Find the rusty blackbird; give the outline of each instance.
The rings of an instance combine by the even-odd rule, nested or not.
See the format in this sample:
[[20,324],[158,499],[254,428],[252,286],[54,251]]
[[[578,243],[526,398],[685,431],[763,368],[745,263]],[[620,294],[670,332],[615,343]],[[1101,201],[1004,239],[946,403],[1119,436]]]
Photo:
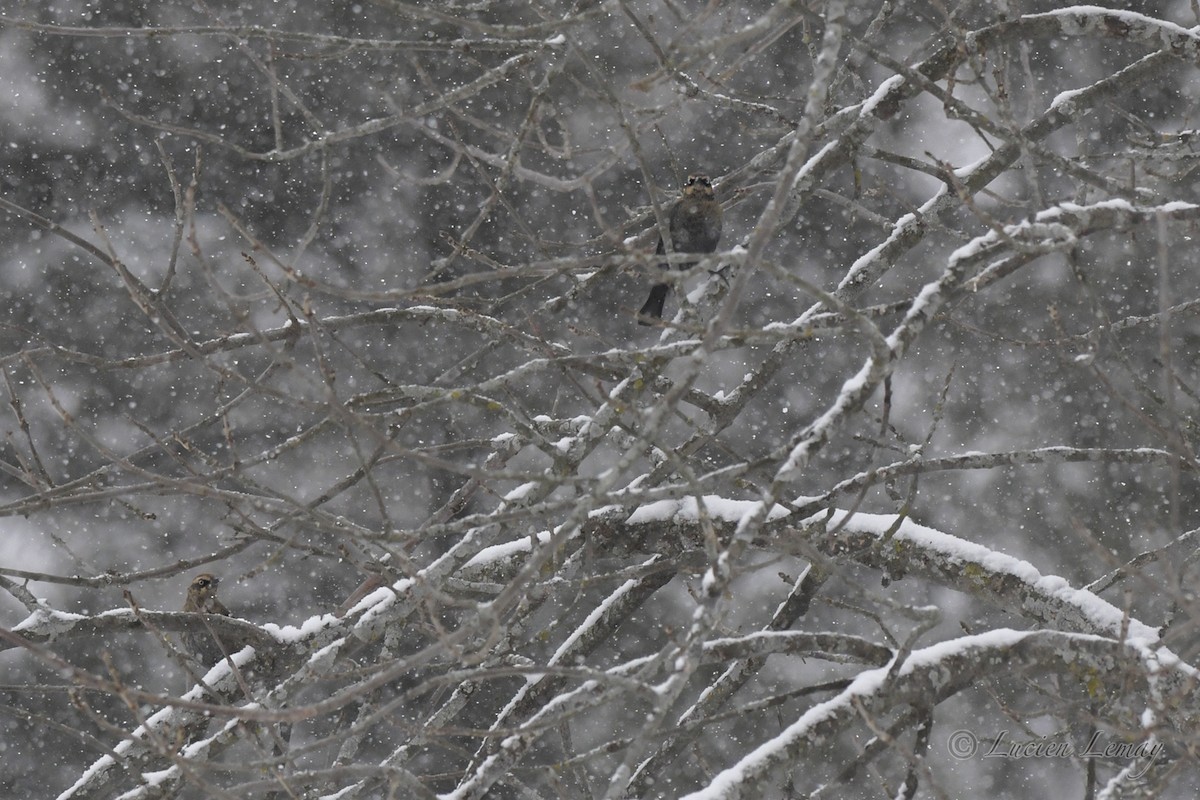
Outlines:
[[[688,178],[679,198],[670,209],[668,223],[673,251],[680,253],[711,253],[715,250],[722,234],[722,209],[716,198],[710,179],[704,175],[693,175]],[[646,302],[639,312],[639,324],[646,325],[653,324],[645,318],[662,318],[665,300],[671,285],[660,283],[653,286]],[[661,236],[655,253],[663,255],[666,251]],[[694,266],[695,262],[677,264],[677,268],[686,269]],[[659,267],[666,270],[671,265],[662,262]]]

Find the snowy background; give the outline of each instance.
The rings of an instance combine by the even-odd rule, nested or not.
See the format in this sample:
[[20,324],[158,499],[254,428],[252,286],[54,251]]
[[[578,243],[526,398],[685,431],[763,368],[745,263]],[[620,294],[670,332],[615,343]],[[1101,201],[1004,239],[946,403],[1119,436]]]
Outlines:
[[[1194,797],[1193,598],[1200,285],[1196,247],[1197,33],[1188,2],[1136,4],[1138,13],[1031,3],[539,3],[58,2],[4,6],[0,21],[0,414],[1,794],[7,797],[232,796],[664,797],[866,796],[1022,796],[1144,781],[1162,796]],[[717,260],[670,295],[663,328],[638,326],[634,315],[656,273],[657,222],[692,173],[711,175],[726,216]],[[170,642],[199,623],[175,613],[193,574],[219,574],[224,605],[272,639],[210,674],[210,690],[170,704],[194,683]],[[1157,757],[961,757],[947,738],[964,729],[985,744],[995,738],[1160,745]],[[369,574],[385,583],[342,617],[332,614]]]

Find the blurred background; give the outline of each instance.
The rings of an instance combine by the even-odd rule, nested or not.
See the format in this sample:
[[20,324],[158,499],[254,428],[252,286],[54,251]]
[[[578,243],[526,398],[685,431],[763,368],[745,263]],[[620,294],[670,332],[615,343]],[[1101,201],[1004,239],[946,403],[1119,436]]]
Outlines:
[[[591,497],[597,479],[619,468],[623,487],[649,472],[655,456],[622,463],[623,439],[607,437],[563,474],[552,424],[595,414],[630,365],[652,359],[655,372],[678,379],[690,366],[654,352],[661,332],[633,319],[653,278],[653,262],[616,259],[653,251],[656,204],[665,209],[690,173],[712,175],[725,211],[723,251],[748,242],[805,108],[823,28],[821,2],[792,10],[767,2],[476,3],[56,2],[8,4],[0,21],[0,366],[6,379],[0,489],[0,571],[61,611],[90,614],[126,606],[125,589],[146,609],[178,610],[192,573],[220,573],[223,603],[245,620],[295,625],[336,608],[362,578],[361,561],[400,550],[422,567],[457,540],[438,513],[487,514],[524,481],[559,481],[545,495],[561,501]],[[1135,31],[1065,35],[1049,25],[1006,37],[938,84],[979,118],[925,92],[884,116],[837,168],[819,172],[798,213],[770,238],[763,260],[830,292],[910,214],[922,225],[869,284],[845,298],[890,332],[911,300],[968,243],[1064,203],[1196,201],[1192,125],[1200,83],[1189,60],[1166,58],[1133,88],[1121,82],[1045,136],[1040,130],[1056,97],[1112,77],[1161,47]],[[860,471],[899,460],[1056,447],[1168,449],[1190,464],[1198,386],[1194,222],[1095,224],[1075,240],[1050,242],[1016,272],[946,306],[895,368],[886,404],[881,392],[837,431],[794,485],[794,497],[817,496]],[[1191,468],[1103,459],[931,472],[865,493],[861,511],[895,513],[1020,558],[1079,587],[1196,526]],[[742,343],[706,351],[694,389],[723,398],[784,351],[741,412],[684,457],[696,475],[746,462],[746,473],[705,483],[705,492],[751,500],[773,479],[775,453],[827,409],[869,352],[852,328],[816,329],[798,344],[770,332],[799,318],[816,300],[765,267],[755,272],[731,318]],[[837,71],[809,155],[842,137],[880,85],[967,34],[1058,7],[1056,3],[851,3]],[[0,791],[16,798],[67,788],[97,755],[44,723],[95,728],[31,654],[5,651]],[[831,579],[829,598],[886,606],[930,603],[943,609],[938,636],[1023,622],[951,589],[848,568]],[[109,640],[63,639],[53,649],[74,665],[103,671],[102,656],[149,691],[178,690],[181,673],[152,638],[135,634]],[[735,585],[729,630],[754,629],[783,597],[802,562],[764,556]],[[1190,582],[1190,563],[1150,564],[1115,602],[1156,625]],[[612,662],[687,617],[688,582],[676,580],[611,646]],[[931,211],[948,170],[965,170],[1015,140],[1021,155],[981,189]],[[696,405],[683,402],[650,439],[665,450],[687,441],[708,419]],[[455,496],[495,449],[494,437],[516,432],[528,443],[460,504]],[[754,745],[759,723],[728,721],[709,755],[720,768]],[[805,626],[876,634],[879,630],[835,603],[817,603]],[[947,762],[946,791],[974,784],[983,767],[1027,771],[1031,764]],[[765,694],[819,668],[772,660],[754,689]],[[1138,13],[1187,27],[1197,24],[1187,3],[1135,3]],[[549,510],[509,523],[499,538],[513,541],[562,522]],[[1038,764],[1045,785],[1075,786],[1063,764]],[[0,622],[12,629],[28,612],[4,594]],[[39,217],[92,244],[96,253],[45,228]],[[95,707],[128,728],[119,702]],[[302,337],[285,336],[290,319],[310,324]],[[653,408],[658,388],[636,401]]]

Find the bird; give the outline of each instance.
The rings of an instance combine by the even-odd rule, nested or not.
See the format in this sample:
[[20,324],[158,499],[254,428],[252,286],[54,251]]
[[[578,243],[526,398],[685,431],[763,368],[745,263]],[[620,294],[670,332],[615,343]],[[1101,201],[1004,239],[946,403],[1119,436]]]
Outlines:
[[[710,253],[715,251],[722,234],[722,207],[716,199],[711,181],[707,175],[690,175],[683,187],[679,198],[672,206],[669,212],[668,227],[673,252],[686,253]],[[639,312],[639,324],[651,325],[649,318],[661,319],[670,283],[657,283],[651,289],[648,299]],[[660,255],[667,251],[660,235],[656,253]],[[687,269],[694,266],[695,262],[677,264],[678,269]],[[669,269],[669,263],[660,263],[660,269]]]
[[[230,612],[216,596],[220,579],[210,573],[201,573],[194,577],[188,587],[182,610],[186,612],[216,614],[230,617]],[[182,637],[186,649],[197,661],[210,666],[224,656],[222,649],[213,632],[200,633],[186,633]]]

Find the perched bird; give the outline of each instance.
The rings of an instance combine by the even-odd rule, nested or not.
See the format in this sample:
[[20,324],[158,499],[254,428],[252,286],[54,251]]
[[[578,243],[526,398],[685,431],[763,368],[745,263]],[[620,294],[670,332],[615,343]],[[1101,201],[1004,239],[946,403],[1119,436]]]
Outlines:
[[[189,585],[183,607],[184,612],[217,614],[230,617],[230,613],[216,596],[219,578],[209,573],[203,573],[194,577]],[[210,666],[223,657],[223,652],[213,634],[206,632],[202,634],[187,633],[182,636],[184,646],[195,659],[205,665]]]
[[[680,253],[710,253],[715,251],[722,233],[722,209],[716,198],[710,179],[703,175],[690,175],[678,198],[669,211],[668,227],[673,251]],[[639,313],[642,318],[662,318],[665,300],[671,285],[660,282],[652,287],[649,297]],[[666,254],[665,245],[660,235],[656,254]],[[677,268],[686,269],[694,266],[695,262],[677,264]],[[638,319],[641,325],[653,324],[646,319]],[[661,263],[659,268],[668,269],[669,263]]]
[[184,612],[198,612],[211,613],[229,616],[230,612],[215,595],[221,579],[209,573],[203,573],[196,576],[189,585],[183,608]]

